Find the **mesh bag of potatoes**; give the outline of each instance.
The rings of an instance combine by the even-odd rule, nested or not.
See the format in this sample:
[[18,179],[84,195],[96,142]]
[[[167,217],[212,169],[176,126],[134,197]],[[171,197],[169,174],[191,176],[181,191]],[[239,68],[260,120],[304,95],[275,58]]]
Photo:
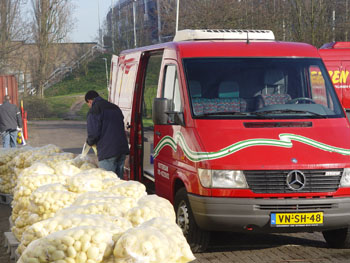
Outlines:
[[23,150],[12,159],[11,164],[12,166],[23,169],[24,168],[28,167],[36,161],[46,158],[52,154],[62,152],[62,150],[58,147],[52,144],[41,147],[23,147]]
[[133,198],[137,200],[146,195],[147,195],[145,185],[139,182],[135,181],[124,181],[126,182],[104,189],[104,191],[110,193],[114,195],[121,196],[129,197]]
[[70,177],[67,181],[67,186],[69,190],[69,191],[77,193],[82,193],[90,191],[101,191],[103,186],[102,181],[99,177],[91,175],[87,176],[81,174],[77,174],[77,175]]
[[[77,194],[68,191],[65,186],[59,183],[53,184],[47,184],[39,187],[27,198],[23,198],[22,202],[18,202],[23,204],[23,200],[29,199],[29,204],[26,208],[21,210],[18,216],[14,222],[14,226],[12,230],[15,234],[16,237],[20,240],[22,234],[28,227],[37,222],[54,216],[57,211],[65,207],[69,206],[76,200]],[[25,216],[21,216],[24,212]]]
[[115,241],[120,235],[122,231],[118,227],[114,227],[80,226],[52,233],[47,236],[31,242],[19,259],[17,263],[38,263],[42,262],[53,263],[99,263],[103,262],[103,259],[111,256],[112,254]]
[[11,230],[17,239],[17,240],[21,240],[22,235],[25,230],[31,225],[41,220],[43,220],[43,217],[49,218],[50,217],[54,216],[54,214],[47,214],[47,215],[40,217],[39,215],[26,210],[19,216],[18,216],[14,223],[14,225],[11,229]]
[[12,219],[15,220],[20,215],[22,211],[27,209],[29,202],[29,198],[33,191],[34,191],[41,186],[48,184],[56,183],[60,183],[65,184],[67,179],[67,176],[52,174],[31,174],[29,175],[21,176],[15,189],[13,202]]
[[171,222],[166,218],[159,217],[148,221],[135,228],[130,229],[127,231],[118,239],[113,251],[113,254],[116,259],[120,259],[115,262],[123,262],[134,263],[141,262],[154,263],[158,262],[167,263],[185,263],[194,260],[195,258],[180,228],[176,224]]
[[101,196],[97,197],[93,191],[91,196],[89,191],[87,193],[80,195],[73,204],[72,206],[80,206],[98,204],[103,204],[104,208],[105,213],[102,214],[107,214],[112,216],[117,215],[126,216],[127,212],[131,209],[137,205],[137,201],[133,198],[129,197],[117,196]]
[[32,150],[25,153],[24,156],[24,167],[28,167],[32,165],[34,162],[45,159],[58,153],[64,154],[62,156],[73,158],[74,155],[70,153],[63,153],[61,148],[55,145],[50,144],[41,147],[37,147]]
[[116,198],[116,202],[102,202],[92,203],[84,205],[73,205],[69,207],[65,208],[62,209],[57,212],[56,215],[66,215],[74,213],[77,214],[89,214],[106,215],[116,217],[123,217],[124,215],[124,208],[122,207],[118,207],[117,199]]
[[[38,159],[33,159],[33,162],[27,160],[27,165],[26,163],[24,167],[14,167],[14,171],[13,184],[14,188],[17,184],[18,179],[26,168],[29,168],[38,163],[53,168],[57,167],[61,161],[69,160],[75,156],[71,153],[52,153],[49,155],[40,155],[40,159],[38,156],[38,152],[36,156],[37,158]],[[25,172],[26,175],[29,172]]]
[[167,218],[171,222],[175,222],[176,218],[173,206],[168,200],[160,197],[156,195],[146,195],[139,200],[137,206],[129,210],[126,217],[135,227],[153,218],[162,217]]
[[15,222],[14,220],[14,225],[11,229],[11,230],[17,239],[20,240],[21,236],[25,229],[23,229],[27,226],[28,222],[27,224],[28,220],[29,222],[30,212],[26,210],[22,212],[21,215],[17,216]]
[[109,229],[113,229],[115,227],[119,227],[122,232],[127,230],[132,227],[131,223],[125,219],[118,217],[119,218],[101,215],[91,215],[72,214],[66,215],[56,216],[36,223],[27,228],[24,232],[22,236],[20,244],[17,250],[18,254],[22,254],[25,248],[33,241],[49,235],[55,232],[64,230],[80,226],[96,226],[101,227],[108,226]]
[[29,199],[30,203],[29,209],[32,213],[36,213],[40,216],[43,214],[48,214],[55,213],[59,210],[65,207],[69,206],[74,202],[78,195],[75,193],[68,191],[66,187],[60,183],[53,184],[49,184],[38,187],[31,195]]
[[[19,175],[16,181],[16,185],[14,188],[14,199],[15,201],[22,197],[30,196],[31,192],[37,188],[37,187],[47,183],[52,178],[46,178],[46,175],[54,175],[55,170],[45,164],[41,163],[36,163],[31,166],[27,168],[23,169],[14,168],[15,172],[19,174]],[[36,179],[29,176],[38,176]]]
[[116,174],[112,172],[103,170],[104,169],[95,168],[97,169],[93,169],[85,170],[73,176],[69,177],[67,181],[67,185],[69,190],[70,191],[78,193],[82,193],[90,191],[102,191],[103,187],[103,180],[116,178]]
[[11,178],[12,178],[13,174],[12,170],[10,169],[5,169],[1,172],[0,173],[0,193],[8,194],[12,194],[13,190],[13,186]]
[[118,185],[127,182],[124,180],[122,180],[117,177],[113,178],[109,178],[103,179],[103,188],[102,190],[104,191],[109,188],[113,186],[117,186]]
[[0,151],[0,166],[4,165],[10,162],[22,149],[23,148],[1,148]]
[[72,176],[73,176],[81,172],[81,169],[74,165],[72,160],[64,160],[62,161],[58,161],[54,166],[50,166],[55,170],[55,174],[61,175]]
[[[66,176],[51,174],[34,174],[26,175],[22,173],[18,181],[18,183],[15,189],[13,202],[12,203],[12,211],[11,218],[14,222],[14,226],[12,230],[17,238],[20,240],[21,235],[27,226],[31,225],[39,220],[45,219],[53,216],[54,212],[52,210],[48,213],[39,215],[39,214],[31,212],[29,209],[31,206],[30,197],[33,192],[41,186],[50,184],[55,183],[61,183],[65,184],[66,180]],[[31,220],[28,220],[28,216],[21,216],[25,213],[30,212],[31,216],[30,217]],[[25,171],[28,169],[29,172],[32,167],[31,167],[23,170]],[[42,165],[38,165],[34,167],[43,167]],[[44,170],[50,171],[46,169],[50,168],[46,166]],[[19,218],[20,216],[20,220],[16,220]]]
[[11,164],[11,162],[16,155],[20,153],[24,149],[20,148],[10,148],[6,149],[2,148],[0,150],[0,192],[3,193],[8,194],[12,194],[13,190],[13,184],[12,180],[13,176],[13,167]]
[[90,176],[94,176],[98,177],[102,180],[108,179],[117,178],[117,176],[114,172],[103,170],[105,169],[98,168],[94,168],[92,169],[82,170],[81,175]]

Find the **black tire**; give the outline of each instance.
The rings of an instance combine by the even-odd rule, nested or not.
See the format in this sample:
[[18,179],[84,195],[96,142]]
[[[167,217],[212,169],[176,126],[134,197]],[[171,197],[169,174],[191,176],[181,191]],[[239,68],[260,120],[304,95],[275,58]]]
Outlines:
[[322,233],[323,233],[324,238],[329,246],[329,247],[334,248],[350,248],[350,228],[342,228],[344,229],[339,229],[323,231]]
[[180,188],[175,195],[174,206],[176,214],[176,222],[180,227],[190,246],[192,251],[195,253],[200,252],[204,252],[207,248],[209,243],[210,237],[210,232],[200,229],[195,222],[194,218],[189,202],[186,189],[184,188]]

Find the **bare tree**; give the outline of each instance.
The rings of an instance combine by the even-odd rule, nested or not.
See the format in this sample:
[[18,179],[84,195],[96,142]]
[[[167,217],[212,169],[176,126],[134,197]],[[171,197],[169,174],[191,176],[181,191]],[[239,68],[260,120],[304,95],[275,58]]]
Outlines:
[[37,95],[44,98],[44,84],[52,68],[52,62],[55,59],[50,60],[50,51],[55,43],[60,43],[65,39],[72,28],[72,22],[71,15],[72,7],[71,0],[31,0],[33,11],[33,20],[32,27],[33,39],[37,47],[38,53],[38,57],[36,61],[35,68],[36,69],[33,78],[34,85],[37,90]]
[[11,56],[13,52],[20,48],[22,44],[22,41],[26,40],[26,35],[24,31],[25,25],[21,16],[21,10],[22,6],[25,2],[25,0],[1,0],[0,3],[0,72],[5,73],[9,70],[9,65],[12,63]]
[[[336,0],[332,1],[326,0],[180,0],[179,19],[178,30],[185,29],[269,29],[273,31],[277,40],[305,42],[319,47],[323,44],[332,41],[348,41],[350,30],[350,0]],[[114,19],[110,24],[116,30],[109,30],[109,34],[115,47],[114,51],[133,47],[132,20],[132,8],[134,0],[118,1],[108,19]],[[156,10],[155,18],[153,22],[156,26],[160,42],[171,41],[175,33],[175,27],[177,0],[152,0]],[[149,22],[141,24],[142,16],[142,8],[138,8],[137,20],[138,46],[150,44],[149,38],[150,32],[142,29]],[[145,1],[137,0],[138,6]]]

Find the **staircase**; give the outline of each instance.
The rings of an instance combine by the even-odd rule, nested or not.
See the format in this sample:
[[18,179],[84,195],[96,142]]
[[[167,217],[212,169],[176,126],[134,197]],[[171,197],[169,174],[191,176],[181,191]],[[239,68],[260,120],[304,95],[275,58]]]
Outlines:
[[52,86],[61,81],[67,76],[72,73],[75,69],[80,67],[81,64],[94,58],[95,54],[99,53],[103,53],[104,51],[103,47],[102,47],[98,44],[94,46],[77,60],[73,61],[67,65],[62,65],[62,66],[55,69],[48,78],[44,84],[44,90],[51,87]]

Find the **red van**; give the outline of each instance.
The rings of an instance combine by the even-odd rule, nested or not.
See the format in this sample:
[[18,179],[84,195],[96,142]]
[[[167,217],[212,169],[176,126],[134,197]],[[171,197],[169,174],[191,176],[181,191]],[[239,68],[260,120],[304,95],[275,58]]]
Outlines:
[[349,74],[350,70],[350,42],[331,42],[323,45],[319,50],[319,52],[327,68],[336,91],[344,108],[350,109],[350,78]]
[[273,32],[264,30],[184,30],[178,32],[172,42],[123,51],[112,59],[111,78],[109,100],[121,108],[125,117],[125,125],[130,145],[130,155],[125,165],[125,178],[140,181],[153,188],[156,194],[170,200],[174,206],[178,222],[194,252],[203,251],[208,244],[211,231],[257,232],[291,232],[322,231],[326,241],[332,247],[350,247],[350,129],[349,124],[326,69],[316,48],[307,44],[275,41]]

